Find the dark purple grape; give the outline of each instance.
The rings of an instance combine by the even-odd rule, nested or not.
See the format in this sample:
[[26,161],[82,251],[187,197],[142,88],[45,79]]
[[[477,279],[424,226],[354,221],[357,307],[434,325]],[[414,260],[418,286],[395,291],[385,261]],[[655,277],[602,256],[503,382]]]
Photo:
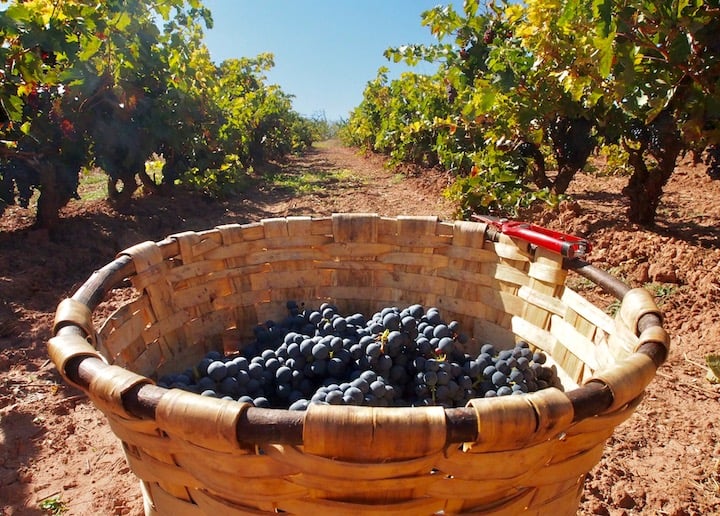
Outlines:
[[221,381],[223,379],[227,376],[227,367],[224,362],[218,360],[210,363],[207,368],[207,375],[212,379],[217,382]]
[[513,390],[508,386],[504,385],[497,389],[497,396],[505,396],[513,394]]
[[430,325],[434,326],[442,323],[442,319],[440,313],[438,309],[434,307],[429,307],[425,314],[427,321]]
[[357,387],[349,386],[343,394],[343,399],[346,404],[357,405],[361,404],[364,398],[363,392]]
[[537,352],[533,353],[532,358],[533,362],[535,362],[539,364],[544,364],[546,361],[546,357],[544,353],[540,352]]
[[307,410],[308,407],[310,402],[308,400],[304,399],[300,399],[295,401],[289,406],[289,410],[294,411],[303,411]]
[[253,402],[256,407],[263,408],[270,408],[270,403],[268,399],[267,398],[263,396],[259,396],[253,400]]
[[507,377],[504,373],[500,371],[496,371],[492,376],[492,380],[491,378],[493,384],[498,387],[506,385],[507,381]]
[[495,349],[493,345],[491,344],[485,344],[481,346],[480,352],[481,354],[485,354],[491,357],[495,355]]
[[328,404],[333,405],[339,405],[344,404],[343,393],[341,390],[337,389],[338,390],[333,390],[328,392],[325,400]]

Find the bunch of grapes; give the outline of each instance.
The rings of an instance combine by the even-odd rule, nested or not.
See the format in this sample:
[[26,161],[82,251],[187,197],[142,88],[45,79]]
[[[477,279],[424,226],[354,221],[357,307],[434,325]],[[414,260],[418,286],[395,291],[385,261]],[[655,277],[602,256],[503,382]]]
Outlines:
[[567,166],[573,169],[577,170],[582,168],[595,147],[596,142],[592,134],[593,124],[587,119],[582,117],[572,118],[559,116],[548,124],[548,134],[552,141],[554,153],[560,166]]
[[165,375],[157,383],[165,388],[178,388],[204,395],[250,403],[255,406],[304,410],[311,404],[379,406],[428,406],[461,407],[474,398],[524,394],[549,387],[563,388],[555,367],[546,365],[546,355],[520,340],[513,349],[496,350],[492,344],[484,344],[476,357],[463,351],[468,340],[457,321],[445,322],[438,308],[413,305],[403,309],[387,307],[367,318],[360,313],[342,317],[335,306],[325,303],[316,310],[301,308],[295,301],[288,301],[288,317],[279,322],[269,321],[254,328],[255,340],[236,355],[226,356],[212,350],[195,366],[179,374]]
[[706,150],[706,154],[704,162],[707,167],[706,171],[709,177],[714,180],[720,180],[720,145],[709,145]]

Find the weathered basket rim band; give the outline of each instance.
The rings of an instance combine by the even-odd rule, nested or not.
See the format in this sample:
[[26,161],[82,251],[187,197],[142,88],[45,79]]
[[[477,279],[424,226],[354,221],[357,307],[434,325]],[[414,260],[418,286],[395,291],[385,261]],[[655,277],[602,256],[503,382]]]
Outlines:
[[[237,441],[252,443],[302,444],[304,412],[248,407],[237,421]],[[84,305],[91,314],[112,289],[124,284],[135,272],[135,264],[130,256],[121,253],[116,259],[95,272],[71,297],[73,305]],[[599,377],[565,393],[573,407],[573,423],[618,408],[612,390]],[[62,364],[63,373],[69,381],[86,391],[108,366],[99,354],[91,352],[92,346],[88,343],[90,350],[80,349]],[[149,381],[135,383],[122,396],[123,408],[128,416],[153,420],[160,400],[168,390],[154,385]],[[476,441],[478,435],[477,413],[472,407],[445,409],[447,444]],[[564,260],[563,267],[572,270],[600,287],[607,293],[621,300],[631,289],[621,281],[604,271],[578,258]],[[60,342],[80,339],[85,340],[88,336],[88,317],[83,317],[77,321],[67,319],[55,322],[56,338]],[[657,368],[667,359],[667,343],[660,337],[643,340],[635,353],[647,356]],[[666,336],[659,313],[647,312],[639,317],[637,323],[638,334]],[[170,237],[155,243],[165,259],[178,253],[179,245],[176,239]],[[485,231],[490,240],[498,236],[491,229]]]

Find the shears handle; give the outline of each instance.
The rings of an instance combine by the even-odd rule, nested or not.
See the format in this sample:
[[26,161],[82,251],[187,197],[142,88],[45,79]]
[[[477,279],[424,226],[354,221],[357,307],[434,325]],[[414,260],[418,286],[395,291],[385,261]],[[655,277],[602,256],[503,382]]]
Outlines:
[[494,227],[500,232],[509,236],[523,239],[534,245],[545,248],[569,258],[584,256],[590,252],[592,248],[591,244],[585,239],[539,226],[534,224],[482,215],[473,215],[472,218],[478,221],[484,222]]

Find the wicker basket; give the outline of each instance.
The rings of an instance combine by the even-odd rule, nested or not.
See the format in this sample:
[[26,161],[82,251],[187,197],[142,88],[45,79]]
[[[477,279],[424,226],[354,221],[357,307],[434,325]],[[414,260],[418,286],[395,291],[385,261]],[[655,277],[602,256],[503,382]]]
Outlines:
[[[667,353],[669,340],[651,295],[643,289],[630,289],[599,269],[496,232],[484,223],[459,221],[450,223],[431,217],[382,217],[372,214],[339,214],[323,218],[291,217],[185,233],[131,247],[99,271],[58,308],[49,354],[67,381],[83,389],[106,416],[142,486],[146,513],[171,515],[292,513],[321,515],[362,514],[575,514],[587,472],[600,460],[605,442],[616,426],[630,416]],[[382,306],[420,304],[439,307],[447,320],[455,319],[473,334],[468,352],[477,352],[476,341],[511,347],[518,338],[547,353],[560,368],[565,392],[549,389],[526,395],[473,400],[465,409],[312,406],[305,412],[258,408],[153,385],[158,375],[184,370],[212,349],[221,350],[250,339],[256,323],[281,316],[289,299],[313,304],[331,300],[344,313],[373,313]],[[623,300],[616,316],[612,318],[565,285],[568,269],[573,269]],[[139,293],[96,328],[91,314],[114,287],[128,287],[127,278]]]

